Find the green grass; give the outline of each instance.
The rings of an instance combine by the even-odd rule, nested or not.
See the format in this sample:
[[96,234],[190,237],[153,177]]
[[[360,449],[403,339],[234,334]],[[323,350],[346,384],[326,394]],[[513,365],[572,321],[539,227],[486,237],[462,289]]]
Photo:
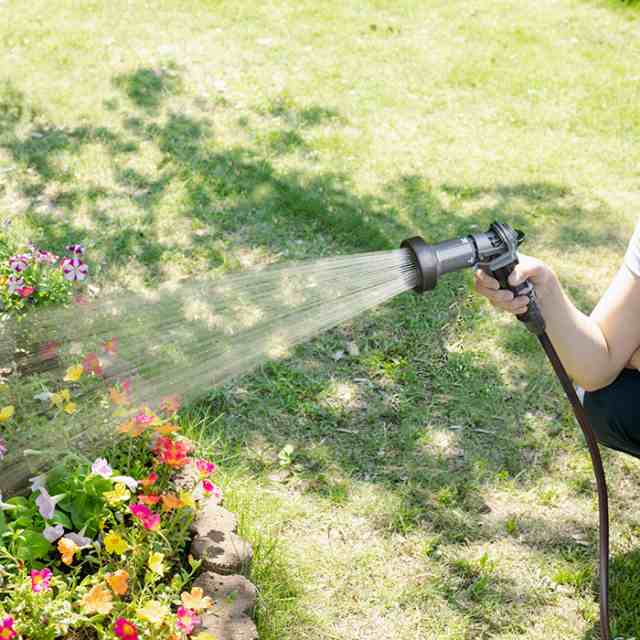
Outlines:
[[[582,310],[590,310],[616,270],[639,208],[640,124],[638,10],[605,0],[479,1],[464,3],[405,0],[247,3],[218,1],[27,3],[11,0],[0,5],[0,171],[0,215],[12,217],[12,232],[59,251],[70,241],[88,243],[96,282],[104,286],[151,286],[160,279],[239,270],[253,264],[394,247],[415,232],[435,241],[485,228],[495,218],[527,232],[526,251],[551,263]],[[286,362],[272,363],[205,398],[190,414],[191,430],[221,462],[229,506],[239,512],[243,533],[254,542],[256,557],[251,573],[260,591],[257,619],[263,640],[476,639],[596,639],[596,513],[589,459],[577,427],[535,339],[470,293],[470,273],[450,275],[426,298],[408,294],[301,347]],[[639,464],[609,452],[606,457],[612,503],[612,596],[616,636],[640,634],[637,576]],[[349,340],[358,343],[360,356],[333,359]]]

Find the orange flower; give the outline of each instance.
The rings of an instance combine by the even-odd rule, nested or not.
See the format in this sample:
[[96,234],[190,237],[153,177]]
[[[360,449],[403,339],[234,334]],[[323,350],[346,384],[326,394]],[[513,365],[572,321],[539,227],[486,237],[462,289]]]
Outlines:
[[192,587],[191,593],[185,592],[181,593],[181,598],[184,605],[187,609],[198,611],[209,608],[214,604],[209,596],[204,596],[203,588],[197,587]]
[[110,592],[105,589],[100,585],[96,585],[82,598],[81,603],[86,612],[90,614],[95,613],[108,614],[113,608],[112,596]]
[[58,550],[62,556],[63,563],[69,566],[72,564],[75,554],[79,549],[78,545],[74,542],[66,537],[62,537],[59,541],[57,546]]
[[138,496],[138,499],[144,504],[151,506],[158,504],[162,498],[160,496],[152,495],[145,495],[143,494]]
[[118,431],[122,433],[127,434],[134,438],[139,436],[147,429],[147,425],[141,423],[137,423],[132,419],[127,422],[122,424],[118,427]]
[[127,394],[118,390],[116,387],[112,387],[109,392],[111,401],[117,405],[124,405],[128,404],[129,400]]
[[179,427],[169,423],[161,425],[155,428],[156,433],[163,435],[169,435],[179,430]]
[[115,574],[107,573],[105,577],[107,583],[115,594],[121,596],[126,594],[128,589],[128,581],[129,575],[127,571],[123,570],[117,570]]
[[165,494],[167,495],[162,495],[163,511],[170,511],[174,509],[178,509],[184,506],[182,500],[173,494]]

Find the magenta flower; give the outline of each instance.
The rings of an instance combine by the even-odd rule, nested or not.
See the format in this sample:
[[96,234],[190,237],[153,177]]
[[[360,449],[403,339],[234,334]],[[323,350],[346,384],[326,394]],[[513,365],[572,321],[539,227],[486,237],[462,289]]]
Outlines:
[[140,410],[142,411],[134,417],[135,422],[139,424],[145,424],[145,425],[149,424],[154,420],[154,416],[147,414],[144,410]]
[[193,610],[185,608],[184,606],[180,606],[176,613],[177,620],[176,623],[176,627],[188,635],[192,632],[194,628],[200,621],[196,614]]
[[201,477],[206,477],[211,475],[216,472],[216,467],[215,463],[202,459],[196,459],[196,466],[199,472]]
[[53,575],[51,571],[47,568],[40,570],[33,570],[30,572],[32,592],[38,593],[50,590],[50,581]]
[[66,250],[70,253],[74,254],[75,256],[79,256],[84,255],[85,251],[85,249],[82,245],[78,244],[71,244],[66,247]]
[[18,273],[25,271],[28,267],[31,256],[30,254],[20,254],[9,257],[9,263],[11,268]]
[[112,476],[113,471],[105,458],[99,458],[94,461],[91,468],[91,472],[104,478],[108,478]]
[[70,281],[83,280],[88,276],[88,266],[78,258],[65,258],[62,262],[62,269],[65,279]]
[[146,529],[153,530],[157,528],[160,524],[160,517],[158,514],[154,514],[147,506],[141,503],[135,503],[137,504],[130,505],[129,508],[134,517],[140,521]]
[[204,479],[202,482],[202,486],[205,494],[208,496],[212,495],[218,499],[222,498],[222,492],[220,488],[215,485],[208,479]]
[[47,526],[43,531],[43,536],[51,543],[53,543],[64,535],[64,527],[61,525],[56,525],[54,526]]
[[14,619],[10,616],[5,616],[0,622],[0,638],[3,640],[12,640],[18,635],[14,628]]
[[18,290],[24,286],[24,280],[17,276],[13,275],[8,278],[7,286],[10,294],[15,294]]

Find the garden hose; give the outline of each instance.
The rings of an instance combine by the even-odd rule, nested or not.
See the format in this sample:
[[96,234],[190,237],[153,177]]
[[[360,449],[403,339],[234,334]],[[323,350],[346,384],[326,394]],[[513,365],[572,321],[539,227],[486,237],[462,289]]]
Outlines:
[[527,310],[516,317],[537,337],[549,360],[562,386],[584,435],[591,458],[597,487],[599,517],[599,596],[601,640],[610,640],[608,594],[609,572],[609,526],[608,497],[605,474],[595,433],[590,425],[584,408],[579,400],[575,389],[545,329],[545,322],[536,301],[534,288],[528,280],[514,287],[509,284],[508,277],[518,263],[517,248],[524,239],[524,234],[505,224],[494,222],[486,232],[446,241],[435,245],[428,245],[421,237],[413,237],[402,242],[401,246],[411,251],[419,279],[414,289],[418,294],[434,289],[441,275],[467,267],[478,267],[499,281],[501,288],[510,290],[517,296],[527,296],[529,300]]

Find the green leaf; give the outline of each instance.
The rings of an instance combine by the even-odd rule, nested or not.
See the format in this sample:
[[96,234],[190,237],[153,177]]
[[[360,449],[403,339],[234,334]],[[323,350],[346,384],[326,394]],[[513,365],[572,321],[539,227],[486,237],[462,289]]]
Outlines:
[[54,513],[53,517],[51,519],[52,522],[59,524],[63,526],[68,529],[73,529],[73,525],[71,520],[68,515],[64,512],[58,509]]
[[53,548],[52,546],[41,533],[31,530],[24,531],[24,533],[16,551],[16,556],[20,559],[29,562],[46,557]]

